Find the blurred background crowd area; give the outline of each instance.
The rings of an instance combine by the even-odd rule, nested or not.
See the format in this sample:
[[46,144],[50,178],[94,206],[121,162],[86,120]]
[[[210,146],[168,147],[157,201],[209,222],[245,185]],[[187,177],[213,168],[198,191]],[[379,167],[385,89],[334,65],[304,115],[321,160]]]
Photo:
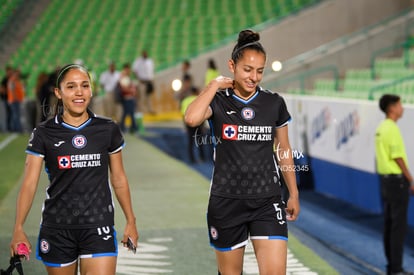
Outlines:
[[7,66],[18,71],[25,90],[22,119],[29,130],[38,122],[39,116],[34,120],[30,110],[35,110],[36,100],[42,82],[64,64],[79,62],[91,71],[95,95],[93,107],[97,113],[103,113],[103,90],[99,82],[100,75],[107,69],[110,62],[114,62],[117,71],[121,71],[124,64],[132,64],[145,49],[155,65],[154,91],[150,99],[153,111],[149,113],[138,108],[137,112],[143,112],[145,121],[160,118],[180,118],[179,101],[171,84],[176,79],[183,79],[182,62],[190,61],[194,85],[203,88],[209,58],[214,59],[219,73],[228,74],[227,61],[240,30],[248,28],[260,32],[268,57],[263,86],[284,93],[357,98],[370,101],[385,88],[403,95],[403,102],[414,102],[411,64],[414,57],[411,40],[413,25],[412,0],[260,0],[256,1],[244,0],[122,0],[118,1],[80,0],[2,0],[0,6],[0,75],[4,81]]

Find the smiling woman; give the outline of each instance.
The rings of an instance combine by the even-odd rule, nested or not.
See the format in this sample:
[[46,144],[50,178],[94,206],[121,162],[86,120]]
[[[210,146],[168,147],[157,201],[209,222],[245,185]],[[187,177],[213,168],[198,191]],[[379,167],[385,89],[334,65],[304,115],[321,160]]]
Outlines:
[[[228,67],[232,77],[219,76],[212,80],[188,107],[185,114],[185,122],[194,128],[208,119],[214,136],[220,137],[214,147],[214,171],[210,191],[210,197],[207,214],[210,243],[215,249],[219,274],[241,274],[243,266],[243,257],[248,239],[252,241],[260,274],[285,274],[287,259],[287,222],[296,220],[300,210],[294,163],[288,138],[288,124],[291,118],[284,100],[280,95],[264,89],[259,86],[262,79],[266,61],[266,53],[260,42],[260,35],[250,30],[244,30],[239,33],[238,40],[228,62]],[[285,205],[280,187],[282,175],[289,191],[289,197]],[[273,151],[274,145],[280,145],[279,155],[287,156],[277,160]]]
[[63,120],[72,125],[78,126],[85,121],[88,115],[85,111],[89,105],[93,94],[92,92],[90,75],[84,67],[76,64],[70,64],[61,69],[58,75],[55,91],[55,94],[58,99],[56,114],[63,111]]
[[24,243],[31,251],[31,245],[23,228],[25,221],[33,202],[44,161],[49,181],[46,198],[42,212],[42,219],[36,251],[37,258],[43,262],[49,274],[75,274],[79,264],[81,274],[92,274],[114,275],[116,271],[116,260],[118,252],[114,222],[114,203],[111,192],[115,193],[126,219],[126,223],[121,242],[126,246],[127,240],[131,240],[133,245],[137,246],[138,236],[128,181],[123,165],[122,152],[125,142],[119,127],[114,121],[97,116],[88,109],[92,95],[91,81],[88,71],[80,65],[71,64],[62,68],[58,74],[55,92],[58,102],[55,116],[39,124],[33,131],[26,149],[27,154],[24,175],[16,205],[16,216],[10,250],[12,254],[16,254],[18,245]]

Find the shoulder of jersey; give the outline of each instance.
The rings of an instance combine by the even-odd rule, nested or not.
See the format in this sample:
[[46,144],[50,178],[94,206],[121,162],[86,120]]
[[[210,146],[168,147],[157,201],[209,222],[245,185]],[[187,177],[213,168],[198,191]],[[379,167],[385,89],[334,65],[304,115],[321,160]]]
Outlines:
[[217,94],[221,96],[230,96],[234,93],[233,90],[229,89],[221,89],[217,91]]
[[56,117],[55,116],[51,118],[50,118],[45,121],[39,123],[36,127],[37,128],[41,128],[52,127],[58,125],[55,120]]
[[268,89],[263,89],[263,88],[259,86],[259,91],[263,92],[267,94],[274,95],[278,95],[278,93],[276,92],[274,92]]
[[115,125],[116,123],[110,118],[103,116],[99,115],[95,115],[93,118],[94,123],[100,124],[111,125]]
[[101,115],[95,114],[94,118],[97,119],[105,121],[110,122],[113,120],[108,117],[103,116]]

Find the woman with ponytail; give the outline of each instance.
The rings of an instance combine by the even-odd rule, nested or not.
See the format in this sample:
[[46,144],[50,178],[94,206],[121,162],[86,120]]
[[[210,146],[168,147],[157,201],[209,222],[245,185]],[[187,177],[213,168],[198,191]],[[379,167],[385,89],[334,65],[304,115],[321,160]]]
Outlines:
[[[260,35],[250,30],[242,30],[227,65],[233,77],[220,76],[212,80],[189,106],[185,115],[185,122],[193,128],[208,120],[210,124],[211,134],[216,141],[214,156],[214,170],[211,183],[207,219],[210,242],[215,249],[219,275],[238,275],[242,274],[244,250],[249,240],[252,242],[257,260],[260,274],[285,274],[287,258],[287,222],[296,220],[300,212],[299,197],[288,135],[288,124],[291,118],[283,98],[276,93],[266,90],[259,86],[262,79],[266,61],[266,53],[260,42]],[[282,196],[281,185],[283,181],[286,185],[290,196],[286,202]],[[272,148],[279,148],[275,153]]]

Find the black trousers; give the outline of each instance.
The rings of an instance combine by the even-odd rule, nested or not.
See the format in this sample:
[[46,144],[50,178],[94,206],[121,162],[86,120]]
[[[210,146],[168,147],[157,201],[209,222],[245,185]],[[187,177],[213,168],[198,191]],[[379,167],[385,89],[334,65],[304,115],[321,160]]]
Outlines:
[[387,261],[387,274],[399,272],[403,270],[403,252],[404,242],[407,230],[407,216],[409,200],[409,184],[403,175],[380,175],[381,184],[381,188],[384,210],[384,223],[383,242],[385,254]]

